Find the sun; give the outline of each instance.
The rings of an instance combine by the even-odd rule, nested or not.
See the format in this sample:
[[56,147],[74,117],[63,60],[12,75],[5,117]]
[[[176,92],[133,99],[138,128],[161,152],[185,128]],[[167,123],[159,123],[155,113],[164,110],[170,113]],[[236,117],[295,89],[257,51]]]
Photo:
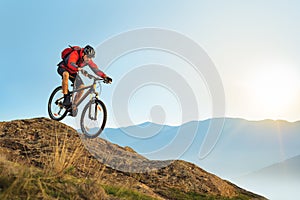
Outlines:
[[254,104],[257,110],[269,118],[276,119],[278,118],[288,111],[293,103],[296,97],[298,87],[297,82],[298,78],[296,73],[291,69],[286,66],[281,66],[271,65],[273,66],[263,68],[257,71],[256,74],[252,78],[252,88],[251,97]]

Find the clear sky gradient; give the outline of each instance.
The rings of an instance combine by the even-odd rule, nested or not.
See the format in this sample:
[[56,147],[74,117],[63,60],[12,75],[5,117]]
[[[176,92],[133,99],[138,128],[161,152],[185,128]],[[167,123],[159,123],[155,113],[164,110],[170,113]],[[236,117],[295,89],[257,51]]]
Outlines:
[[[62,1],[55,0],[51,1],[30,0],[26,1],[8,0],[0,0],[0,7],[1,68],[0,77],[1,92],[0,107],[0,121],[37,117],[48,117],[47,110],[47,103],[50,93],[62,81],[56,71],[56,65],[59,61],[60,51],[69,44],[82,46],[89,44],[95,47],[114,35],[134,29],[146,27],[155,27],[173,30],[185,35],[199,44],[213,61],[219,73],[223,83],[226,100],[226,117],[238,117],[251,120],[274,119],[281,119],[291,121],[296,121],[300,119],[300,42],[300,1],[270,0],[254,0],[250,1],[242,0],[199,0],[183,2],[178,0],[152,1],[129,0],[123,1],[70,0]],[[176,103],[176,99],[171,95],[164,97],[171,103],[167,104],[163,101],[154,98],[149,100],[148,93],[156,87],[149,88],[147,92],[137,92],[133,102],[129,104],[129,110],[134,122],[138,123],[149,120],[149,109],[157,104],[166,106],[165,110],[167,117],[166,124],[177,124],[181,121],[174,110],[180,109]],[[134,65],[153,62],[158,63],[169,59],[168,55],[143,52],[144,55],[132,54],[117,61],[106,73],[113,77],[116,84],[121,72]],[[110,104],[113,90],[115,85],[103,86],[103,99],[111,112]],[[204,109],[198,120],[210,118],[209,111]],[[209,99],[199,108],[210,108]],[[169,64],[178,60],[177,65],[181,62],[178,58],[171,58]],[[111,116],[108,126],[116,126]],[[164,89],[156,88],[158,93],[164,94]]]

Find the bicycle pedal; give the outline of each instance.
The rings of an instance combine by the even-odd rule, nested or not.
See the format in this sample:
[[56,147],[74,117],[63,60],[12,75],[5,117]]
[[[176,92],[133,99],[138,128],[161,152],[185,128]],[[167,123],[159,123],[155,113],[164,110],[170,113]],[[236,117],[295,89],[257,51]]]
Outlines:
[[56,104],[57,105],[61,108],[65,108],[64,107],[61,101]]

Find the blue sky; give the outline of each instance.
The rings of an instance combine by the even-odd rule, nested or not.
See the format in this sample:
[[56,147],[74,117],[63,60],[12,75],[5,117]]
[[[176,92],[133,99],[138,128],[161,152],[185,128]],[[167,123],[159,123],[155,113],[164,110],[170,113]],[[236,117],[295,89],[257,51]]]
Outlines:
[[[47,117],[47,101],[51,92],[60,82],[60,78],[56,72],[56,65],[59,61],[60,51],[69,44],[83,46],[87,44],[95,46],[118,34],[134,29],[148,27],[155,27],[172,30],[185,35],[200,45],[207,53],[214,63],[219,73],[223,83],[226,100],[226,117],[239,117],[252,120],[259,120],[267,118],[294,121],[299,120],[300,81],[300,42],[299,38],[300,26],[299,1],[267,0],[242,1],[238,0],[210,0],[190,1],[186,2],[169,0],[163,1],[140,1],[136,0],[118,1],[43,1],[31,0],[27,1],[3,0],[0,2],[1,46],[1,65],[0,82],[2,89],[0,112],[0,121],[37,117]],[[134,65],[146,63],[181,63],[180,59],[161,54],[144,52],[133,54],[118,60],[106,72],[113,77],[115,85],[107,87],[103,85],[103,99],[111,111],[112,91],[116,86],[121,73]],[[129,108],[134,122],[149,121],[149,109],[154,105],[170,106],[165,108],[167,118],[166,123],[173,124],[179,124],[181,119],[176,114],[180,113],[176,100],[171,94],[166,101],[154,99],[149,100],[149,94],[155,87],[145,92],[137,93]],[[210,118],[210,110],[209,94],[203,90],[205,102],[199,108],[204,112],[199,115],[199,119]],[[109,126],[115,126],[112,116],[109,122]],[[157,92],[163,94],[161,87]]]

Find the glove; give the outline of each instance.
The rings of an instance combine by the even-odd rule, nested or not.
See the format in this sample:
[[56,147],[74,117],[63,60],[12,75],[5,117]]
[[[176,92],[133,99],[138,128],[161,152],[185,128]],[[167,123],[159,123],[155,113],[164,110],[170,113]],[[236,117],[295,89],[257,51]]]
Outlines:
[[105,77],[103,82],[107,84],[109,84],[113,81],[112,80],[111,78],[107,76],[108,77]]

